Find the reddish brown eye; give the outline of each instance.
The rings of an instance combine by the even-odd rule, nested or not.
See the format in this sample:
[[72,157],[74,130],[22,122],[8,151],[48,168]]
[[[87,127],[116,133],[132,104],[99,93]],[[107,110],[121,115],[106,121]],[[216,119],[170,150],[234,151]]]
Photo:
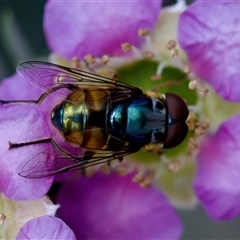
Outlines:
[[168,128],[166,133],[166,137],[164,143],[164,148],[170,148],[174,147],[178,145],[183,141],[186,136],[188,132],[188,127],[186,123],[185,122],[188,116],[189,112],[186,104],[183,100],[183,99],[176,95],[172,93],[169,93],[165,94],[166,98],[166,102],[168,114]]
[[177,121],[184,121],[187,119],[189,112],[186,104],[182,98],[175,94],[171,93],[167,93],[165,94],[167,107],[168,111],[168,114],[172,120]]
[[163,148],[172,148],[180,144],[185,138],[188,132],[188,127],[186,123],[184,122],[178,122],[174,124],[168,126],[167,135],[164,144]]

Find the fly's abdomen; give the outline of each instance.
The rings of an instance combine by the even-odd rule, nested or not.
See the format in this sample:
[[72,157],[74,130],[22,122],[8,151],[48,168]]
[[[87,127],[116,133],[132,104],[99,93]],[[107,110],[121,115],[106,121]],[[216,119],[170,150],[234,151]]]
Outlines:
[[55,127],[63,134],[67,141],[81,145],[83,140],[83,134],[86,128],[87,119],[89,114],[88,110],[85,103],[83,101],[81,104],[77,104],[70,102],[64,102],[59,105],[55,107],[52,113],[52,121]]
[[59,105],[55,107],[52,113],[52,122],[55,127],[59,130],[68,142],[74,143],[88,149],[101,149],[105,147],[106,140],[107,136],[106,121],[107,107],[109,103],[106,97],[109,93],[105,90],[98,90],[94,89],[88,90],[83,89],[81,90],[77,90],[68,96],[68,98]]

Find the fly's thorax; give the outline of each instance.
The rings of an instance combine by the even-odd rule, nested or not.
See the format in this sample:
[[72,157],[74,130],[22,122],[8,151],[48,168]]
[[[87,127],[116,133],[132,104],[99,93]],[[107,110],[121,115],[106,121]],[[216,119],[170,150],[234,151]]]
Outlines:
[[164,103],[165,102],[161,99],[149,97],[145,96],[140,97],[132,98],[124,102],[113,107],[110,112],[109,123],[111,129],[119,138],[123,138],[131,144],[134,145],[143,146],[146,144],[154,142],[163,142],[164,140],[167,123],[167,112]]

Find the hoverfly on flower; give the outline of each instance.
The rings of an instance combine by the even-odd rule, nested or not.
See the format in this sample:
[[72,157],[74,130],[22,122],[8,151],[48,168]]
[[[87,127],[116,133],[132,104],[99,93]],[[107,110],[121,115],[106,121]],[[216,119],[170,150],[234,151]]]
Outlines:
[[[188,109],[183,99],[172,93],[166,93],[159,97],[157,94],[146,94],[139,88],[120,82],[116,80],[80,70],[50,63],[35,61],[31,61],[20,64],[17,70],[22,76],[30,78],[34,84],[41,88],[45,89],[43,94],[36,100],[7,101],[1,100],[1,104],[9,104],[24,103],[41,104],[50,95],[56,94],[62,97],[62,101],[51,108],[51,121],[53,125],[61,134],[64,140],[63,142],[59,143],[52,137],[45,138],[27,142],[17,143],[10,143],[10,149],[22,147],[27,145],[49,143],[51,147],[46,149],[46,152],[53,152],[53,158],[42,169],[40,157],[44,152],[38,154],[25,165],[19,174],[24,177],[31,178],[45,177],[75,169],[84,169],[91,166],[103,163],[108,163],[115,159],[121,159],[125,156],[138,151],[143,147],[150,145],[155,145],[160,148],[171,148],[176,146],[181,143],[187,134],[188,130],[188,126],[185,122],[188,116]],[[62,90],[67,91],[63,93]]]

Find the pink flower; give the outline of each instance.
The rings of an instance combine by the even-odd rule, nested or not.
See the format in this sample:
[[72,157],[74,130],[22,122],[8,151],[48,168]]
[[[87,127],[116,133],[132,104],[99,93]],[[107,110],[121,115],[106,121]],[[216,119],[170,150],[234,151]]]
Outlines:
[[136,183],[132,182],[133,175],[119,176],[115,174],[105,175],[99,173],[90,178],[83,177],[65,183],[59,192],[57,200],[61,206],[58,212],[58,216],[66,222],[73,230],[78,239],[111,239],[115,238],[126,239],[177,239],[181,236],[182,228],[181,224],[176,214],[169,204],[167,199],[156,187],[142,188]]
[[[36,156],[37,153],[41,152],[46,148],[46,144],[28,146],[17,149],[13,149],[9,151],[9,141],[14,143],[19,142],[23,142],[51,136],[50,129],[43,113],[39,108],[30,104],[14,105],[0,105],[1,113],[0,117],[1,127],[1,157],[1,172],[0,191],[4,193],[9,198],[13,200],[31,200],[43,197],[50,187],[53,181],[53,177],[38,179],[27,179],[20,176],[16,173],[21,173],[24,165],[29,161]],[[30,85],[29,79],[25,79],[16,73],[15,75],[4,81],[3,82],[0,89],[0,99],[9,100],[22,99],[24,100],[35,99],[39,92],[37,88]]]
[[240,26],[240,14],[239,16],[240,6],[239,1],[219,1],[216,5],[216,2],[209,2],[197,1],[190,6],[181,16],[179,22],[178,36],[181,47],[185,50],[188,56],[190,65],[195,74],[199,75],[202,79],[210,84],[220,96],[227,100],[239,102],[240,99],[239,68],[236,63],[240,61],[240,33],[238,30]]
[[127,42],[139,46],[140,42],[140,38],[136,35],[139,28],[147,28],[151,30],[156,22],[161,4],[162,0],[138,1],[88,1],[59,1],[49,0],[45,6],[44,19],[44,29],[47,42],[50,49],[59,55],[68,59],[75,57],[81,58],[89,54],[99,57],[104,54],[113,55],[117,55],[122,54],[121,44]]
[[76,238],[73,232],[63,221],[58,218],[51,216],[43,216],[45,217],[41,217],[35,218],[27,222],[21,229],[18,234],[16,238],[17,240],[32,239],[58,239],[75,240]]
[[[227,100],[238,102],[240,101],[240,80],[239,76],[240,48],[240,34],[238,30],[240,26],[240,6],[239,1],[231,1],[207,2],[197,1],[190,6],[180,17],[178,33],[181,46],[187,53],[190,65],[194,72],[203,80],[210,84],[221,97]],[[240,176],[240,115],[238,114],[227,120],[215,131],[206,135],[202,140],[197,158],[197,171],[194,182],[194,186],[196,193],[210,216],[218,220],[223,220],[230,219],[240,214],[239,196],[240,198],[240,189],[237,184]],[[234,105],[224,108],[225,104],[221,104],[219,109],[210,111],[217,117],[221,113],[226,118],[228,113]],[[211,101],[211,97],[206,101]]]
[[[108,176],[99,174],[89,179],[84,177],[68,182],[64,182],[58,196],[59,202],[63,205],[59,215],[73,230],[78,238],[100,237],[109,239],[115,237],[130,238],[146,238],[150,237],[178,239],[182,232],[182,227],[177,215],[172,208],[163,194],[155,187],[143,189],[137,184],[132,182],[132,175],[121,177],[113,173]],[[128,41],[138,46],[141,41],[137,34],[137,30],[141,27],[153,28],[159,12],[161,1],[147,1],[119,3],[104,2],[104,12],[99,12],[101,3],[71,2],[67,5],[57,1],[48,1],[45,11],[44,24],[47,39],[50,47],[54,52],[67,58],[82,57],[89,53],[98,56],[105,54],[119,54],[120,48],[120,43]],[[22,105],[19,109],[23,108],[15,120],[15,109],[17,105],[2,106],[3,110],[14,109],[12,113],[6,112],[10,118],[9,122],[21,122],[26,125],[25,129],[32,134],[34,130],[42,129],[35,135],[35,139],[52,136],[49,123],[48,106],[49,101],[45,101],[40,105]],[[43,238],[59,238],[74,239],[67,226],[61,227],[62,221],[57,222],[55,218],[49,217],[32,219],[20,231],[17,239],[34,237]],[[38,198],[47,192],[52,181],[52,177],[47,178],[30,180],[25,178],[23,183],[19,184],[17,190],[11,186],[16,186],[17,181],[4,181],[2,189],[9,197],[17,199],[25,199]],[[0,89],[0,99],[20,99],[27,100],[38,99],[43,90],[36,89],[32,91],[34,87],[25,82],[14,76],[14,80],[5,81]],[[10,131],[9,135],[4,134],[3,145],[6,154],[18,154],[20,159],[15,155],[9,160],[22,166],[25,156],[29,162],[45,150],[45,146],[32,145],[7,151],[7,139],[11,140],[16,131]],[[18,134],[13,142],[23,142],[35,140],[23,132],[21,126],[17,125]],[[12,175],[17,176],[17,180],[22,179],[16,173],[19,169],[14,168],[6,173],[8,180]],[[24,119],[32,110],[34,116],[32,123]],[[40,164],[49,162],[49,156],[45,154]],[[61,235],[52,235],[56,228],[61,230]],[[21,89],[15,86],[16,79],[22,83]],[[37,188],[42,188],[38,195],[32,194]],[[14,190],[8,194],[8,185]],[[29,157],[29,149],[33,155]],[[33,121],[36,127],[31,126]],[[12,89],[6,92],[6,88]],[[65,191],[71,191],[71,195]],[[25,135],[24,140],[20,137]],[[21,172],[23,168],[19,167]]]
[[209,134],[205,136],[200,147],[201,147],[198,156],[197,160],[198,167],[194,182],[194,187],[197,194],[209,215],[215,219],[222,220],[232,219],[240,214],[240,206],[239,202],[240,192],[240,188],[237,183],[240,176],[240,123],[239,125],[240,118],[239,114],[223,123],[215,134]]

